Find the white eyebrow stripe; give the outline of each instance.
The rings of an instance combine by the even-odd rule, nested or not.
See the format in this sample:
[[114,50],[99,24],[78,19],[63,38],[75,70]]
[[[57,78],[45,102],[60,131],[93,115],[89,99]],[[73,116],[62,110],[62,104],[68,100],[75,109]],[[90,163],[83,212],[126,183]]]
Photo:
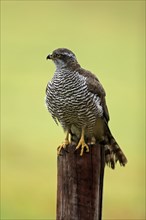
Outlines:
[[67,56],[75,58],[75,55],[74,55],[70,53],[64,52],[63,55],[67,55]]

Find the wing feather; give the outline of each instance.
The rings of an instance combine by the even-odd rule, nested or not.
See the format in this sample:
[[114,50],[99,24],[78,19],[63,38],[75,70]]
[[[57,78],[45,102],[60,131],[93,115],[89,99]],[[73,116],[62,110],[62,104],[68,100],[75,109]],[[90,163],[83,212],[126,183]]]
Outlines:
[[79,73],[85,77],[86,77],[87,86],[90,92],[91,92],[98,95],[100,97],[101,101],[101,106],[102,104],[104,116],[107,122],[108,122],[110,118],[109,117],[109,112],[107,107],[105,98],[106,94],[104,89],[102,85],[96,76],[92,73],[91,72],[81,68],[79,69]]

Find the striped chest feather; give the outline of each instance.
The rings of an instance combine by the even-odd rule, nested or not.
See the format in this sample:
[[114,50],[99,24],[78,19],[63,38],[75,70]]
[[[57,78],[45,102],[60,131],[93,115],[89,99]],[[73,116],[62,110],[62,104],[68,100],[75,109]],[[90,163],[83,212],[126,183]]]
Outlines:
[[86,78],[78,73],[78,72],[71,73],[68,71],[56,71],[52,80],[48,85],[47,87],[46,102],[48,109],[52,115],[54,119],[56,118],[62,123],[78,124],[82,124],[88,121],[92,121],[92,124],[96,119],[97,115],[99,115],[102,113],[102,109],[100,104],[100,100],[98,96],[89,92],[86,83]]

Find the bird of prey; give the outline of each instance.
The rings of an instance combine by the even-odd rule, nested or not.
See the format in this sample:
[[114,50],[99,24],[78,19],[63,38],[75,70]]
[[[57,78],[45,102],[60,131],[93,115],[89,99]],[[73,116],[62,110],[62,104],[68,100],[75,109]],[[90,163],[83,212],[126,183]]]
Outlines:
[[53,77],[51,81],[47,84],[46,91],[46,103],[48,110],[57,124],[60,123],[66,133],[65,141],[58,147],[58,153],[59,155],[63,147],[65,149],[70,142],[69,139],[69,135],[71,135],[71,140],[75,140],[79,142],[75,144],[77,149],[81,148],[80,154],[82,157],[84,150],[89,153],[89,148],[88,143],[94,141],[101,143],[105,149],[105,161],[111,168],[115,169],[115,164],[118,160],[121,166],[125,166],[127,160],[124,154],[111,133],[108,125],[109,119],[109,114],[105,98],[106,94],[104,89],[97,77],[89,71],[82,68],[78,62],[76,57],[74,53],[70,50],[65,48],[59,48],[55,50],[54,49],[53,53],[48,55],[46,59],[50,59],[55,63],[56,69]]

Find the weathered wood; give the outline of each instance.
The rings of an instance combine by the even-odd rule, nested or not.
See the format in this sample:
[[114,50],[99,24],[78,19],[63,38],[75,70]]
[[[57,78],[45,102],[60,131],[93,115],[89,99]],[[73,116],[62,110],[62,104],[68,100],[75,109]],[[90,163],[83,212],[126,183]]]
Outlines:
[[57,215],[56,219],[59,220],[101,220],[102,216],[102,196],[103,188],[104,166],[104,154],[102,145],[95,145],[90,147],[90,153],[84,153],[82,157],[79,155],[80,149],[75,152],[75,146],[71,145],[68,146],[67,149],[68,152],[62,150],[62,155],[58,157],[58,170],[57,207]]

